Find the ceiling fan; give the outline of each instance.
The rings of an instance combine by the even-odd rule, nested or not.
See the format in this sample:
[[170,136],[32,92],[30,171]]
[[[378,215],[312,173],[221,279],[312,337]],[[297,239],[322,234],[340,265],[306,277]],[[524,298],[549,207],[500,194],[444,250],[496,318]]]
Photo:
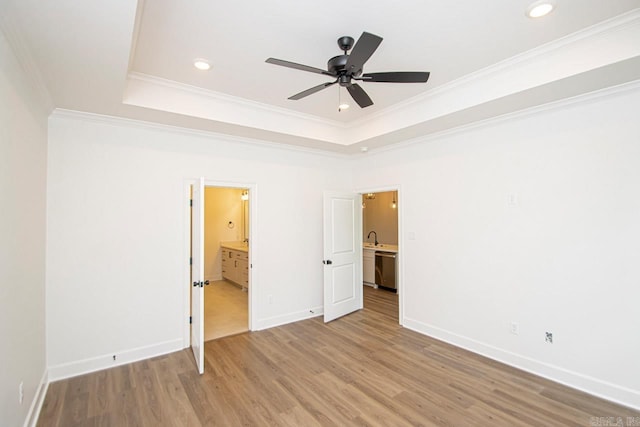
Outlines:
[[[422,83],[427,82],[430,72],[391,72],[369,73],[362,74],[363,66],[376,50],[383,38],[364,31],[354,46],[353,37],[346,36],[340,37],[337,41],[339,48],[345,53],[329,59],[326,70],[269,57],[265,62],[286,67],[328,76],[335,78],[334,81],[321,84],[289,97],[290,100],[298,100],[324,89],[337,83],[346,89],[358,105],[363,108],[373,105],[373,102],[366,92],[353,80],[368,82],[401,83]],[[350,54],[346,53],[351,50]]]

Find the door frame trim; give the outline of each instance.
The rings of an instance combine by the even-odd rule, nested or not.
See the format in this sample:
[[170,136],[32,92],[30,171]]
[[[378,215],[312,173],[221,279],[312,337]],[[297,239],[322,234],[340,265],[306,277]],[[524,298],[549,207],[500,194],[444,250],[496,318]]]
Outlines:
[[[204,178],[204,187],[233,188],[249,189],[249,228],[250,232],[249,245],[249,286],[247,291],[248,295],[248,327],[249,331],[255,330],[255,311],[257,307],[257,294],[255,290],[258,283],[257,265],[258,229],[258,186],[255,182],[251,183],[233,181],[221,181]],[[188,320],[191,315],[191,283],[190,279],[191,271],[190,259],[191,253],[191,208],[189,202],[191,198],[191,186],[197,183],[197,179],[186,179],[183,185],[184,190],[182,203],[184,207],[184,230],[183,261],[184,269],[182,282],[183,296],[184,326],[183,331],[183,347],[188,348],[191,344],[191,328]]]
[[397,290],[399,310],[398,317],[400,326],[403,326],[404,322],[404,267],[404,240],[403,225],[404,221],[403,217],[405,201],[403,195],[402,185],[398,184],[390,185],[358,188],[354,191],[362,196],[362,195],[369,193],[375,193],[392,191],[396,191],[398,195],[397,205],[398,223],[398,243],[397,266]]

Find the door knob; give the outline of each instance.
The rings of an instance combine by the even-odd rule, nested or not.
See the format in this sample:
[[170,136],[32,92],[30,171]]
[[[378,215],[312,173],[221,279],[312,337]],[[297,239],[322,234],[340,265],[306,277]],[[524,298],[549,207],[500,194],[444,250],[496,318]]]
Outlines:
[[209,285],[209,280],[207,280],[203,282],[193,282],[193,286],[196,287],[203,287],[205,285]]

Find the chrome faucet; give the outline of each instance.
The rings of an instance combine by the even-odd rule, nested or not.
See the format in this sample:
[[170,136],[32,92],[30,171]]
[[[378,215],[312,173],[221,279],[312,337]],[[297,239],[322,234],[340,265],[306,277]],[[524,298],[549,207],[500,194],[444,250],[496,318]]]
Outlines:
[[373,230],[368,233],[367,239],[369,239],[372,233],[374,234],[374,245],[376,246],[380,243],[377,240],[377,233]]

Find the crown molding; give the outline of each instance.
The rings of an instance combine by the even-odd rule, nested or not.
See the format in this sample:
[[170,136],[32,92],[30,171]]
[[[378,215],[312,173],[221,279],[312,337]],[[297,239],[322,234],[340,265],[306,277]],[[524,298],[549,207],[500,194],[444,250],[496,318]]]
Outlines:
[[5,12],[0,14],[0,30],[4,35],[16,58],[25,75],[25,79],[37,98],[39,103],[39,107],[48,115],[54,108],[54,103],[42,76],[32,54],[29,46],[19,29],[16,16],[9,16],[10,14]]
[[269,142],[261,140],[230,135],[216,132],[127,118],[56,108],[49,118],[57,118],[79,120],[108,125],[174,133],[182,135],[202,137],[222,142],[239,143],[294,152],[310,154],[339,159],[357,159],[365,156],[400,150],[413,145],[430,142],[439,139],[508,121],[544,113],[572,106],[596,101],[621,94],[640,90],[640,79],[635,81],[564,99],[489,118],[426,135],[409,139],[405,141],[377,148],[370,149],[365,153],[359,152],[335,152],[321,149]]
[[137,72],[130,72],[127,77],[131,80],[137,80],[157,86],[185,92],[210,99],[214,101],[219,101],[241,107],[252,109],[259,113],[276,113],[287,117],[304,120],[325,126],[343,129],[350,127],[343,122],[322,118],[320,117],[262,103],[202,88],[155,76]]
[[640,92],[640,75],[638,80],[559,100],[500,115],[486,119],[473,122],[441,131],[413,138],[397,143],[376,148],[369,149],[367,153],[372,155],[399,150],[414,145],[431,142],[435,140],[479,129],[490,126],[494,126],[507,121],[520,119],[550,112],[576,105],[586,104],[592,102],[596,102],[600,100],[631,92]]
[[335,146],[337,151],[346,146],[344,137],[345,129],[344,124],[259,103],[153,76],[132,72],[128,77],[123,101],[125,105],[145,108],[207,121],[216,129],[206,129],[226,133],[223,128],[233,126],[244,129],[241,133],[249,133],[248,137],[268,140],[275,135],[281,135],[275,141],[292,140],[294,145],[304,145],[311,141],[316,146],[330,145]]
[[338,159],[344,159],[350,157],[349,154],[302,146],[272,142],[216,132],[141,120],[66,109],[57,108],[50,114],[50,119],[69,119],[121,127],[125,127],[146,130],[167,132],[181,135],[201,137],[219,142],[244,144],[248,145],[294,152],[309,154]]

